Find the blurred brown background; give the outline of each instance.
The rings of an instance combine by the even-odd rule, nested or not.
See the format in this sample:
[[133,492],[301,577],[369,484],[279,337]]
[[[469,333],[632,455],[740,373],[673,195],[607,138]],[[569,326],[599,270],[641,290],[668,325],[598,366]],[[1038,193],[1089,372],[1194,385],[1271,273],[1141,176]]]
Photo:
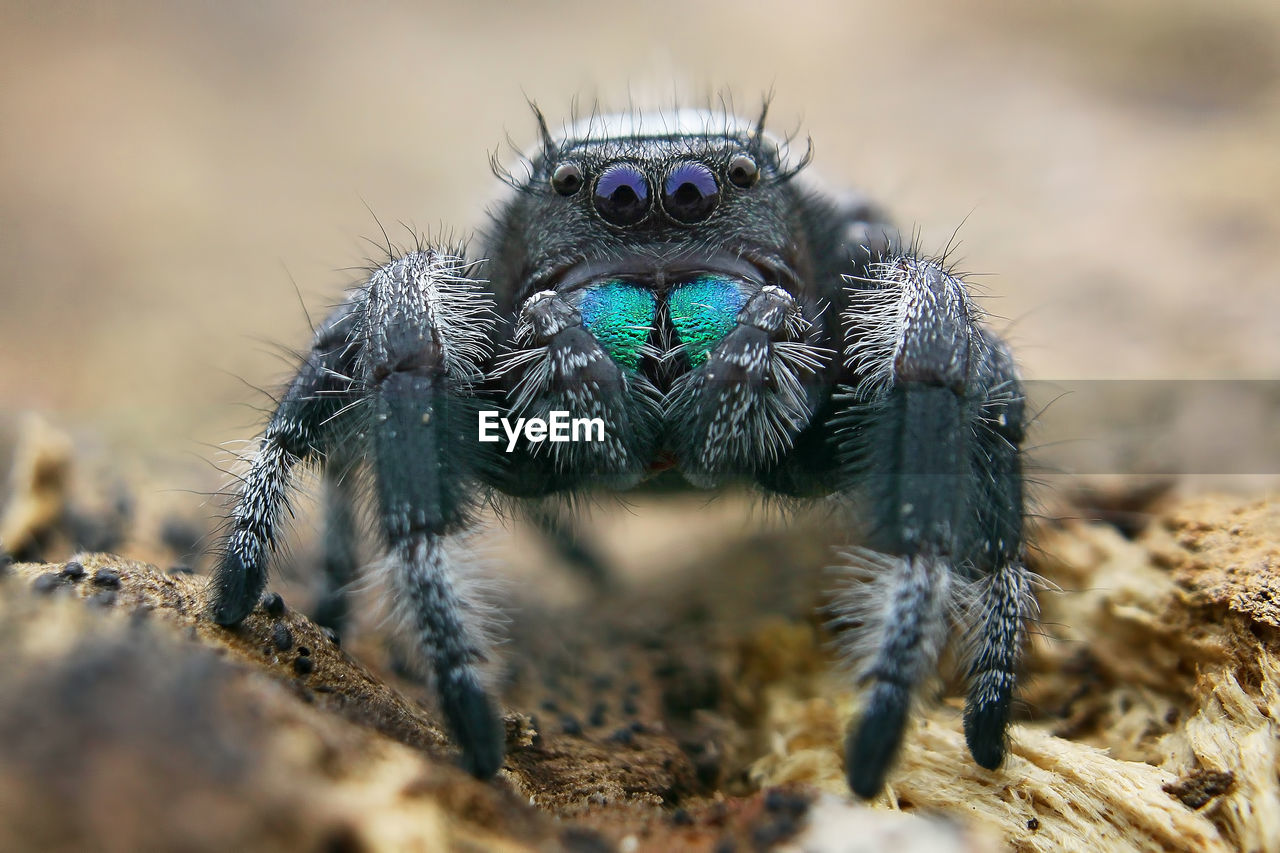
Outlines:
[[817,170],[832,181],[863,188],[919,229],[925,249],[941,250],[957,228],[963,267],[976,273],[1031,378],[1280,376],[1280,295],[1276,259],[1280,219],[1280,5],[1270,0],[886,3],[881,2],[423,3],[73,3],[4,1],[0,17],[0,411],[10,426],[16,412],[34,409],[126,453],[210,456],[208,445],[251,435],[261,416],[239,404],[264,402],[241,381],[273,389],[288,373],[274,346],[301,347],[309,336],[299,293],[315,318],[336,298],[379,234],[371,211],[403,238],[404,229],[467,231],[479,223],[498,186],[489,173],[488,152],[534,139],[526,95],[559,124],[573,104],[670,103],[675,92],[694,105],[727,91],[742,112],[754,113],[764,92],[774,90],[773,127],[813,136]]

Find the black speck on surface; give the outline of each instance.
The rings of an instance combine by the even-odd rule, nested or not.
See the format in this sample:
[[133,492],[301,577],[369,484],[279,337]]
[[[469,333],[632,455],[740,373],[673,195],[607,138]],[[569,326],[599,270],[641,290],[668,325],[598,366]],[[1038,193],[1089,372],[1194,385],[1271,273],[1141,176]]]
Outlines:
[[267,592],[261,600],[261,605],[266,613],[270,616],[277,617],[283,615],[286,609],[285,604],[279,593],[273,592]]
[[560,727],[563,734],[575,736],[582,734],[582,727],[577,718],[570,714],[565,714],[560,719]]
[[107,568],[103,568],[95,572],[92,581],[94,585],[110,589],[118,589],[121,585],[121,580],[119,572],[113,569]]
[[1235,786],[1235,778],[1233,772],[1201,769],[1175,782],[1162,786],[1162,790],[1179,800],[1189,809],[1197,810],[1205,806],[1214,798],[1230,791]]
[[607,720],[608,712],[607,704],[603,702],[598,702],[593,706],[588,719],[589,726],[603,726]]
[[1027,829],[1033,832],[1039,830],[1040,824],[1038,818],[1033,817],[1027,820]]
[[563,848],[568,853],[611,853],[615,848],[602,836],[595,830],[584,827],[571,827],[564,830],[560,837]]
[[303,646],[298,646],[298,654],[303,657],[310,656],[312,653],[309,647]]
[[117,593],[113,590],[101,590],[89,597],[88,602],[90,606],[97,607],[108,607],[112,606],[116,603]]
[[49,594],[55,590],[63,584],[64,579],[59,573],[49,572],[40,575],[33,581],[31,587],[34,592],[41,594]]
[[691,826],[695,822],[691,814],[685,808],[678,808],[672,813],[671,818],[672,823],[677,826]]
[[634,739],[634,733],[630,727],[624,727],[616,730],[608,737],[610,741],[625,745],[629,745],[633,743]]
[[272,630],[272,638],[275,648],[281,652],[288,651],[293,645],[293,636],[287,625],[280,623],[276,623]]
[[86,571],[82,563],[75,561],[69,561],[63,567],[61,574],[63,577],[74,582],[82,580],[86,576]]
[[788,815],[782,815],[775,820],[756,826],[752,833],[752,842],[756,848],[765,850],[772,849],[778,844],[794,835],[798,828],[797,822]]
[[770,812],[786,814],[794,818],[802,816],[808,811],[810,804],[810,799],[802,794],[785,790],[781,788],[770,788],[764,793],[763,804],[765,809]]
[[301,655],[293,661],[293,669],[297,674],[305,676],[311,674],[315,669],[314,660],[310,657]]

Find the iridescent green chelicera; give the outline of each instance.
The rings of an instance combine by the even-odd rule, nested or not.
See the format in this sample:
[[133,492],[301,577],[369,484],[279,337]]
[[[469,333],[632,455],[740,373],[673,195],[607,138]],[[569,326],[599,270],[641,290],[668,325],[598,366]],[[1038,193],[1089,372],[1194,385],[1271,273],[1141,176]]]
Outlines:
[[672,323],[691,364],[696,368],[705,363],[711,351],[736,325],[738,314],[747,300],[739,283],[731,278],[706,275],[676,286],[669,294],[667,304]]
[[584,328],[594,336],[606,352],[619,364],[634,370],[638,365],[642,348],[648,339],[654,320],[657,301],[650,290],[624,280],[607,280],[584,292],[578,306]]

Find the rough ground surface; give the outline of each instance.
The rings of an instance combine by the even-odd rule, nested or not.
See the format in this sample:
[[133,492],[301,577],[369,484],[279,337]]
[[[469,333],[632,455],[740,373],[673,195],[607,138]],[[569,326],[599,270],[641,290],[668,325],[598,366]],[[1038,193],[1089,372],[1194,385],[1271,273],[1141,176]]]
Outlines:
[[[0,729],[0,848],[80,849],[91,840],[101,849],[526,850],[1271,850],[1280,849],[1280,602],[1272,601],[1280,565],[1280,504],[1258,498],[1171,498],[1147,486],[1073,507],[1072,515],[1113,520],[1043,522],[1034,569],[1044,577],[1041,630],[1030,648],[1023,709],[1006,766],[994,773],[975,767],[965,750],[952,685],[942,683],[911,733],[886,793],[867,808],[846,797],[840,739],[859,698],[827,652],[820,616],[832,527],[820,518],[731,535],[674,559],[645,584],[624,576],[610,593],[520,598],[498,676],[508,710],[508,764],[496,781],[481,784],[456,769],[449,741],[433,720],[426,686],[395,675],[377,625],[353,633],[349,649],[298,611],[307,598],[268,596],[239,629],[218,629],[200,616],[204,579],[181,565],[164,569],[107,553],[85,552],[63,561],[9,563],[0,582]],[[84,536],[83,513],[69,511],[66,444],[38,431],[15,455],[5,518],[26,550]]]

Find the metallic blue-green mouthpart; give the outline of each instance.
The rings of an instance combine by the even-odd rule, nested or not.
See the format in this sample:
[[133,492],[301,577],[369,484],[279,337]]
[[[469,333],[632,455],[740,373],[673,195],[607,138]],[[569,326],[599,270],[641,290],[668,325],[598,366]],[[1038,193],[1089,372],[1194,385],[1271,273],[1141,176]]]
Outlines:
[[638,366],[642,349],[647,341],[654,322],[657,301],[651,291],[630,282],[615,279],[602,282],[583,292],[578,307],[584,328],[594,337],[615,362],[633,370]]
[[748,300],[739,280],[722,276],[705,275],[672,288],[667,300],[668,310],[676,332],[692,365],[698,367],[705,363],[711,351],[736,326],[738,313]]

